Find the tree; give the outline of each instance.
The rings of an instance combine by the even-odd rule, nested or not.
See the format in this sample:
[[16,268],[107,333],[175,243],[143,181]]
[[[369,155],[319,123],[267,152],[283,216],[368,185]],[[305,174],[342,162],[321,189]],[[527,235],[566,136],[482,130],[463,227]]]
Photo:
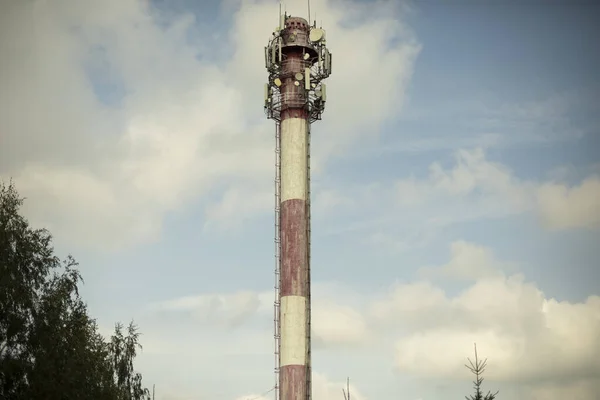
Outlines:
[[121,398],[126,399],[143,399],[150,396],[149,390],[142,386],[142,374],[134,372],[133,361],[137,354],[137,348],[142,349],[139,339],[140,334],[136,325],[132,321],[127,329],[127,336],[123,336],[123,324],[117,323],[115,327],[115,334],[111,337],[110,350],[113,365],[114,376]]
[[468,400],[494,400],[499,392],[497,391],[494,393],[488,392],[484,397],[481,390],[481,386],[484,379],[482,375],[487,365],[487,358],[482,361],[478,359],[477,348],[475,343],[474,348],[475,356],[475,360],[474,364],[470,359],[467,359],[470,365],[465,365],[476,377],[475,381],[473,381],[474,385],[475,393],[474,395],[466,396],[464,397]]
[[67,400],[74,399],[122,400],[140,400],[148,398],[148,390],[142,387],[142,376],[134,371],[133,363],[139,344],[139,332],[132,322],[127,333],[123,334],[121,325],[117,324],[114,335],[108,343],[99,332],[95,320],[89,316],[86,304],[80,297],[78,287],[83,281],[77,269],[77,263],[70,255],[63,261],[55,256],[50,233],[43,229],[33,230],[19,212],[23,203],[12,183],[7,186],[0,182],[0,399],[22,400],[29,399]]
[[45,230],[30,230],[26,220],[18,214],[22,202],[12,184],[7,187],[0,182],[0,395],[4,398],[14,398],[25,389],[27,369],[32,362],[28,349],[30,338],[28,334],[33,328],[34,309],[39,303],[47,274],[59,265],[59,261],[53,254],[50,235]]

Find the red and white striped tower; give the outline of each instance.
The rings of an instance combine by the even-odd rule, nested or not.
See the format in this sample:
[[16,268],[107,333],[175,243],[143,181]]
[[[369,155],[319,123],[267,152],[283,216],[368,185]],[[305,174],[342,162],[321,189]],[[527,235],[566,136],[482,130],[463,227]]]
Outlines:
[[321,117],[326,99],[326,87],[322,81],[331,74],[331,55],[325,45],[325,31],[310,25],[305,19],[283,15],[279,25],[265,50],[266,67],[269,72],[269,80],[265,87],[265,109],[268,117],[276,121],[276,281],[275,319],[276,400],[309,400],[311,396],[310,283],[310,125]]

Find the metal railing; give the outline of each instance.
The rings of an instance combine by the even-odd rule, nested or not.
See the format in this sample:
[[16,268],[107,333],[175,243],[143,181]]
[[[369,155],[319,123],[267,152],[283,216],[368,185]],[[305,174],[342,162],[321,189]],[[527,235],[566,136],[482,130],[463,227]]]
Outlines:
[[322,114],[324,110],[325,103],[320,100],[313,92],[308,92],[308,95],[304,93],[282,93],[278,90],[273,92],[269,102],[265,106],[265,110],[267,117],[279,122],[281,119],[281,112],[290,108],[303,109],[307,111],[309,117],[308,122],[311,123],[321,119]]

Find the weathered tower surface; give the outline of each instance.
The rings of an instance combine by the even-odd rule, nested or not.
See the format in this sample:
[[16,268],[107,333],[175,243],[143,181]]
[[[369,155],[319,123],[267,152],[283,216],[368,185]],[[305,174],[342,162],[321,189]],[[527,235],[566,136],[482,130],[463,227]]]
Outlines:
[[276,400],[307,400],[311,398],[310,253],[310,127],[313,121],[320,120],[326,101],[326,87],[323,80],[331,74],[331,55],[327,49],[324,30],[308,23],[305,19],[283,15],[265,50],[265,61],[269,76],[265,89],[265,109],[267,117],[276,121],[276,177],[275,181],[276,215],[275,242],[276,246],[275,291],[275,346]]

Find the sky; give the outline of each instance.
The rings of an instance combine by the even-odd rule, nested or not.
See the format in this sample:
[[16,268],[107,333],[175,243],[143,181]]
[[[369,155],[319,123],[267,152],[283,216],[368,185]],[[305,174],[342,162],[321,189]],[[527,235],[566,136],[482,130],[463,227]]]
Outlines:
[[[591,400],[600,390],[600,50],[593,38],[599,36],[600,5],[582,1],[410,1],[311,0],[311,11],[325,30],[334,62],[324,117],[312,127],[313,396],[315,400],[341,399],[346,376],[354,399],[439,400],[462,398],[471,391],[471,376],[464,366],[476,343],[480,357],[489,358],[484,389],[500,390],[499,400]],[[27,198],[23,211],[33,226],[51,230],[58,256],[75,256],[85,281],[82,293],[103,332],[108,335],[116,322],[135,320],[144,336],[137,366],[148,386],[156,385],[156,400],[260,400],[273,398],[274,173],[274,124],[263,115],[264,47],[278,22],[278,2],[263,0],[194,1],[190,0],[0,0],[0,179],[13,179],[19,192]],[[306,1],[286,0],[287,13],[306,17]]]

